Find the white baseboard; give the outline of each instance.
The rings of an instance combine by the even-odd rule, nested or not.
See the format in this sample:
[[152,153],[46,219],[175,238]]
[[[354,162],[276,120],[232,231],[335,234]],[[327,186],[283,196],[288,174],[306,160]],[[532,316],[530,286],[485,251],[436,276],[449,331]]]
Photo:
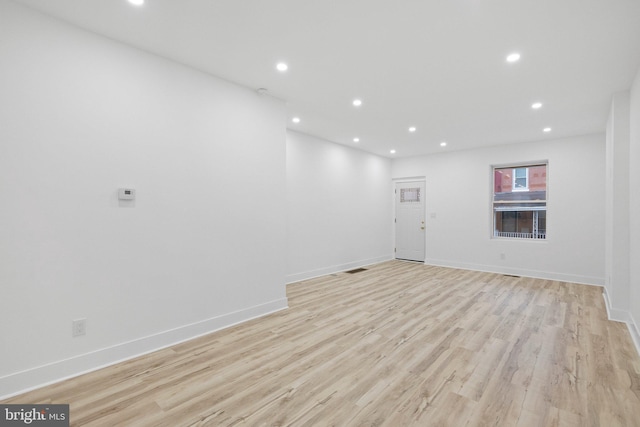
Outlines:
[[638,353],[640,356],[640,329],[638,328],[638,324],[635,320],[633,316],[629,313],[630,321],[626,323],[629,330],[629,331]]
[[5,399],[35,389],[81,375],[183,342],[241,323],[288,308],[287,298],[284,298],[212,318],[113,346],[12,374],[0,378],[0,400]]
[[637,352],[640,356],[640,330],[636,322],[631,313],[625,310],[612,308],[606,287],[603,287],[603,296],[609,320],[621,322],[626,324]]
[[607,316],[609,320],[613,320],[612,316],[611,315],[610,308],[611,306],[610,301],[606,287],[607,286],[603,286],[603,291],[602,293],[605,304],[606,309],[607,313]]
[[631,319],[630,318],[630,313],[625,310],[615,308],[611,305],[611,301],[607,291],[606,287],[603,287],[603,296],[607,310],[609,320],[617,321],[620,322],[629,323]]
[[434,259],[426,259],[425,264],[437,266],[494,273],[521,276],[526,277],[560,281],[583,284],[600,286],[604,286],[604,277],[596,277],[544,271],[516,268],[494,265],[489,265],[466,263],[462,263],[453,261]]
[[348,270],[386,261],[393,259],[393,255],[389,254],[378,257],[341,264],[303,272],[290,274],[286,276],[286,280],[287,284],[301,281]]

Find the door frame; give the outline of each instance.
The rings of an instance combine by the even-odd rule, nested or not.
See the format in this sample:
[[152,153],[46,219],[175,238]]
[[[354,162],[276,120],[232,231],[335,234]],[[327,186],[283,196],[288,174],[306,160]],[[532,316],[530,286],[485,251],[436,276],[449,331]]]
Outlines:
[[[424,214],[426,228],[427,197],[426,196],[427,191],[426,184],[426,176],[411,176],[409,177],[392,178],[391,194],[392,202],[392,241],[392,258],[396,261],[396,225],[395,221],[397,212],[395,188],[397,184],[419,181],[423,182],[425,185]],[[426,259],[427,251],[427,243],[426,241],[427,231],[425,227],[425,259],[423,263]]]

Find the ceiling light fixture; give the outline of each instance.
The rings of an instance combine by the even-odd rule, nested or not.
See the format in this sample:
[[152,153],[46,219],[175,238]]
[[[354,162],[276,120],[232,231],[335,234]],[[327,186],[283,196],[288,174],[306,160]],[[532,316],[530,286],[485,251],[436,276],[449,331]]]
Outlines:
[[391,151],[390,149],[390,154],[395,154],[396,152],[396,150],[392,149]]
[[354,106],[358,107],[362,105],[362,100],[358,99],[354,99],[352,103]]
[[542,103],[538,102],[531,104],[531,108],[536,109],[538,109],[542,107]]
[[288,66],[286,63],[282,62],[281,62],[277,64],[276,67],[277,70],[283,72],[288,70]]
[[552,129],[549,127],[547,127],[543,129],[543,132],[550,132]]
[[292,120],[292,122],[298,124],[296,123],[300,123],[300,118],[298,117],[293,117]]
[[136,6],[140,6],[144,4],[144,0],[128,0],[129,2],[130,3]]
[[357,137],[355,137],[354,139],[353,137],[353,142],[357,143],[361,140]]
[[409,132],[414,132],[416,131],[416,127],[409,127]]
[[447,142],[444,142],[444,141],[440,143],[440,146],[443,147],[447,146]]
[[513,54],[509,54],[506,59],[508,61],[506,62],[512,63],[517,62],[520,58],[520,54],[518,53],[511,53]]

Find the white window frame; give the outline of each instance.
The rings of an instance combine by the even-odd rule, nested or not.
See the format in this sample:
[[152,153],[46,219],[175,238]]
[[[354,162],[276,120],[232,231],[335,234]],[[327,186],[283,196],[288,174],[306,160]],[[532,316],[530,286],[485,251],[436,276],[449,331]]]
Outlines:
[[[519,240],[544,242],[548,241],[546,231],[546,226],[543,234],[540,234],[538,229],[539,221],[539,211],[548,211],[549,195],[549,183],[548,179],[549,175],[549,163],[547,159],[541,161],[493,165],[491,167],[491,201],[490,205],[491,213],[491,238],[498,240]],[[501,211],[510,210],[508,207],[506,208],[495,207],[501,202],[495,200],[495,188],[496,184],[495,180],[496,170],[505,169],[514,169],[511,192],[516,192],[529,191],[529,167],[546,166],[545,193],[544,206],[534,206],[524,209],[514,209],[514,211],[529,210],[534,211],[533,226],[534,230],[530,233],[522,233],[498,232],[496,228],[496,213]],[[515,189],[515,169],[526,169],[526,179],[527,189]],[[531,234],[533,237],[524,236],[520,236],[520,234]],[[505,235],[513,234],[509,236]]]
[[[512,187],[512,191],[514,192],[523,191],[529,191],[529,168],[527,167],[513,167]],[[525,186],[520,188],[516,187],[516,171],[519,169],[524,169],[525,171]]]

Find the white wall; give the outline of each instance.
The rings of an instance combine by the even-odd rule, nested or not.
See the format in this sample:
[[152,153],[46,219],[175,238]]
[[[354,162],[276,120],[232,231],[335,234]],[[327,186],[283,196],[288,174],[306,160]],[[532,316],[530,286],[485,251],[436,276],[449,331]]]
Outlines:
[[629,306],[629,251],[630,247],[629,230],[629,171],[630,101],[629,92],[621,92],[613,95],[610,113],[607,124],[606,145],[606,250],[605,272],[607,297],[610,307],[610,314],[615,318],[619,319],[627,316],[620,314],[628,312]]
[[640,353],[640,330],[637,322],[640,316],[640,199],[637,194],[640,187],[640,172],[637,166],[640,159],[640,70],[632,86],[631,90],[614,94],[607,124],[606,145],[606,264],[606,289],[605,298],[610,319],[626,322],[637,349]]
[[[285,109],[282,103],[161,58],[156,57],[63,24],[4,0],[0,0],[0,285],[0,397],[286,307],[285,278]],[[138,199],[133,203],[118,202],[115,191],[122,186],[136,187]],[[71,320],[87,318],[87,336],[71,338]]]
[[[602,285],[604,281],[604,173],[605,135],[591,135],[571,138],[493,147],[484,149],[443,153],[429,156],[393,160],[392,175],[394,179],[413,176],[426,176],[426,263],[440,265]],[[527,241],[491,238],[492,230],[491,196],[492,192],[492,165],[548,160],[548,212],[546,241]]]
[[630,280],[629,284],[630,288],[630,312],[635,331],[632,331],[636,340],[636,346],[640,352],[640,336],[638,335],[640,324],[640,69],[634,81],[630,94],[630,154],[629,158],[630,166],[630,203]]
[[390,167],[389,159],[346,147],[290,130],[287,134],[287,281],[290,282],[344,270],[392,258],[391,219],[392,209]]

